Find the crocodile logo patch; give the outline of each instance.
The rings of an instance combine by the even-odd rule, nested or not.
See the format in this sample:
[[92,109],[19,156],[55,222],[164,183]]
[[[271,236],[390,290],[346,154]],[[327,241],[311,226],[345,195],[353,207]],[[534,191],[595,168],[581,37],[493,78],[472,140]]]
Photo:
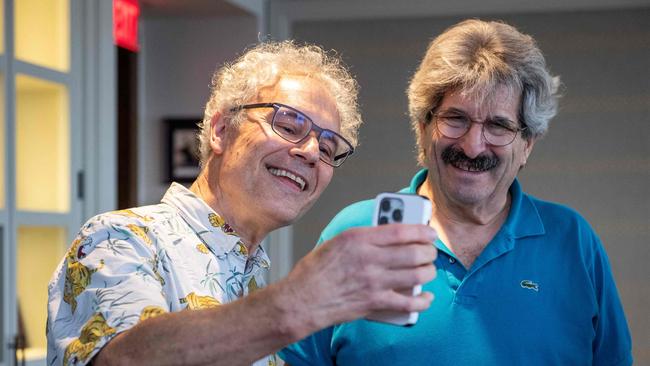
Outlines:
[[523,280],[519,283],[522,288],[532,290],[538,292],[539,290],[539,285],[536,283],[530,280]]

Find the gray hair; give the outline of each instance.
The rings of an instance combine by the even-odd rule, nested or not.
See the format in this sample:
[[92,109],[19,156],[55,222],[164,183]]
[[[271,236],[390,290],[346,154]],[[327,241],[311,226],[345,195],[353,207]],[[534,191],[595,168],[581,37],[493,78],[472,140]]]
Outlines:
[[465,95],[474,95],[480,98],[489,98],[501,86],[506,87],[510,93],[520,93],[521,99],[518,117],[521,125],[526,127],[522,135],[528,139],[540,137],[546,133],[550,119],[557,113],[559,77],[553,77],[548,70],[543,56],[532,37],[523,34],[513,27],[502,22],[474,20],[466,20],[449,28],[431,42],[424,58],[412,79],[407,91],[411,124],[415,132],[418,146],[418,162],[424,166],[425,157],[422,148],[419,124],[426,123],[427,113],[438,107],[446,93],[452,91],[459,91]]
[[334,98],[340,121],[340,132],[355,148],[358,142],[358,130],[362,122],[357,100],[358,92],[358,85],[338,56],[329,53],[315,45],[297,45],[292,41],[262,43],[249,50],[232,63],[222,66],[213,74],[210,99],[206,104],[203,121],[199,124],[200,160],[203,167],[212,153],[209,145],[211,129],[210,121],[217,111],[227,117],[227,123],[237,126],[243,119],[242,115],[232,116],[231,108],[255,101],[261,89],[274,85],[285,75],[306,76],[320,81]]

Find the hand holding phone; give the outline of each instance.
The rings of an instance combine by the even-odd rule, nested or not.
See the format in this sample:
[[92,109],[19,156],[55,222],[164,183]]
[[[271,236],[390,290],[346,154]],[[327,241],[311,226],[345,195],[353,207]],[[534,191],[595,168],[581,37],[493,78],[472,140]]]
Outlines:
[[[376,197],[375,209],[373,219],[373,226],[396,223],[417,224],[428,224],[431,217],[432,208],[431,203],[427,198],[418,195],[397,193],[382,193]],[[398,325],[408,326],[413,325],[417,322],[419,312],[404,313],[398,312],[381,312],[374,314],[366,319]],[[410,289],[406,289],[404,293],[412,296],[416,296],[420,294],[422,290],[422,285],[416,285]]]

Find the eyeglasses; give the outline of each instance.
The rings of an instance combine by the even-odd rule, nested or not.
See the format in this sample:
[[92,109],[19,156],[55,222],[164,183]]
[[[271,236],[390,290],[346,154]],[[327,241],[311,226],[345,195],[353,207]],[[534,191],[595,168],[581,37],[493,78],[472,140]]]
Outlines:
[[274,112],[270,123],[274,132],[285,140],[296,144],[301,142],[309,135],[311,131],[315,132],[319,147],[320,155],[320,160],[329,165],[336,167],[340,167],[349,155],[353,154],[354,150],[353,146],[343,137],[337,133],[331,130],[321,128],[311,120],[308,116],[296,109],[280,103],[257,103],[242,105],[231,108],[230,112],[236,112],[245,109],[268,108],[273,108]]
[[458,111],[443,111],[435,114],[432,110],[427,113],[427,121],[431,121],[434,117],[436,121],[436,129],[444,136],[451,139],[458,139],[462,137],[470,130],[472,122],[473,123],[482,125],[482,135],[484,139],[488,144],[499,147],[505,146],[511,144],[519,132],[524,131],[527,127],[518,127],[516,123],[506,118],[498,117],[492,119],[488,119],[482,122],[473,120],[466,115]]

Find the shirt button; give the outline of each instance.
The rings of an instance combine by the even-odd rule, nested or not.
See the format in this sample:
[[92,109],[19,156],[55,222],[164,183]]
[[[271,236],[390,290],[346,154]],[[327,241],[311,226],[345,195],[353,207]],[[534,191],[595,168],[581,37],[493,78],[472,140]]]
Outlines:
[[452,257],[449,257],[449,262],[450,264],[454,264],[456,261],[456,259]]

